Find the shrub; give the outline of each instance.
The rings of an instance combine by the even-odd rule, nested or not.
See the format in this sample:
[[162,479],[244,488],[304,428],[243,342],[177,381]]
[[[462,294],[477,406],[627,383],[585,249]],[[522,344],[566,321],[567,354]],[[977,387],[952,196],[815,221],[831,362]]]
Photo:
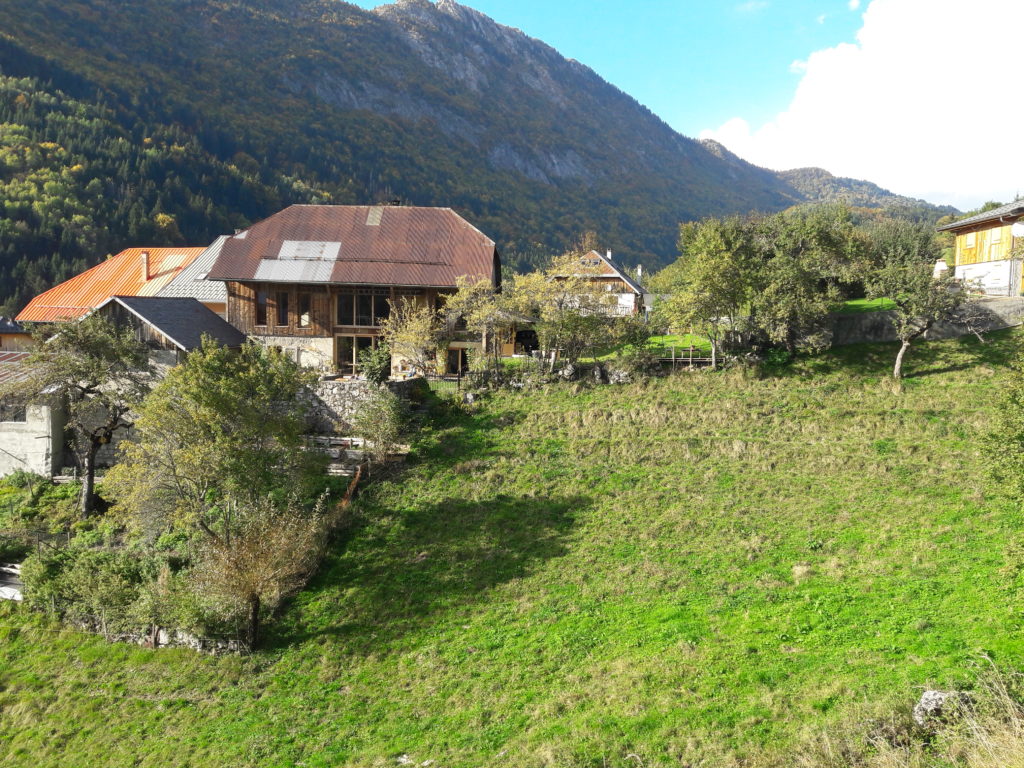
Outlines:
[[391,350],[385,342],[381,341],[376,347],[368,347],[360,352],[359,359],[360,371],[365,378],[373,384],[382,385],[390,378],[391,370]]

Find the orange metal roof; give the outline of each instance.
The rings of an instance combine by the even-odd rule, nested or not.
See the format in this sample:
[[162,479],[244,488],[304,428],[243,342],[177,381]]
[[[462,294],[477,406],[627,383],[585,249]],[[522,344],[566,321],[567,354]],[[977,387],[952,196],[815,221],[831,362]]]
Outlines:
[[[113,296],[152,296],[162,289],[185,267],[198,257],[206,248],[129,248],[113,257],[35,297],[16,317],[17,322],[56,322],[78,319]],[[145,251],[149,253],[149,280],[143,278],[142,255]]]

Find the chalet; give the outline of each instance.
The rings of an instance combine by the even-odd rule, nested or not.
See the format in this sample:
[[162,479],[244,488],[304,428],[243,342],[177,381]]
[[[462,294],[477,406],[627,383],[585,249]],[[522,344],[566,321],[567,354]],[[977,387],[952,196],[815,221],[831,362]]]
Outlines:
[[594,249],[580,258],[582,269],[576,277],[582,278],[599,286],[600,290],[608,292],[609,298],[606,311],[611,315],[623,316],[643,313],[645,306],[645,292],[641,285],[627,274],[620,266],[613,261],[611,251],[603,254]]
[[203,248],[129,248],[32,299],[29,303],[15,318],[19,324],[66,322],[80,319],[113,296],[155,296],[171,282],[181,271],[207,250]]
[[[456,291],[458,278],[485,279],[500,289],[500,258],[494,242],[449,208],[394,206],[352,206],[294,205],[225,240],[205,279],[225,282],[227,293],[227,320],[242,332],[290,353],[298,363],[342,374],[357,373],[359,352],[376,344],[382,321],[389,316],[391,303],[406,296],[423,305],[437,308],[444,295]],[[453,342],[453,350],[478,346],[478,342]]]
[[30,333],[26,328],[17,322],[10,318],[0,316],[0,352],[5,351],[24,351],[30,349],[32,342]]
[[1014,247],[1024,243],[1024,198],[1005,205],[940,227],[939,231],[950,231],[955,237],[954,273],[956,278],[965,282],[973,290],[977,290],[989,295],[1004,296],[1022,296],[1021,256]]

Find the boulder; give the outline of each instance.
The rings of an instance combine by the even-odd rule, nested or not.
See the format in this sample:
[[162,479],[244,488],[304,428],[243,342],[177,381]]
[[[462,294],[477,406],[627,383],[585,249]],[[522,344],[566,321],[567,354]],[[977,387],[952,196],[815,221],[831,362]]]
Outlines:
[[956,713],[964,702],[964,695],[959,692],[953,691],[925,690],[912,710],[912,717],[917,726],[928,727],[947,720]]
[[628,370],[622,369],[609,369],[607,373],[607,379],[610,384],[628,384],[632,379],[632,375]]

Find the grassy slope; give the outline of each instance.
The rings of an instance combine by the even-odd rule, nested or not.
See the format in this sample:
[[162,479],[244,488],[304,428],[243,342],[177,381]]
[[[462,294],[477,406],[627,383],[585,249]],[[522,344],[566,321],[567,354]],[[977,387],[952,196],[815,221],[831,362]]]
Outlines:
[[969,679],[980,651],[1007,665],[1021,664],[1019,591],[1003,563],[1021,526],[1021,515],[987,485],[978,439],[991,422],[1014,333],[1003,333],[983,348],[971,340],[936,342],[914,351],[905,392],[895,395],[885,379],[893,347],[852,347],[801,365],[783,377],[758,380],[740,373],[691,374],[620,388],[555,387],[545,393],[505,393],[426,432],[402,481],[379,483],[361,500],[361,520],[316,580],[286,611],[267,650],[253,658],[206,658],[178,650],[148,651],[42,627],[7,605],[1,611],[0,642],[0,760],[6,766],[26,765],[353,766],[396,765],[400,755],[442,766],[667,766],[704,756],[703,765],[727,765],[746,756],[792,765],[791,748],[809,733],[850,716],[863,700],[910,701],[923,684],[958,685]]

